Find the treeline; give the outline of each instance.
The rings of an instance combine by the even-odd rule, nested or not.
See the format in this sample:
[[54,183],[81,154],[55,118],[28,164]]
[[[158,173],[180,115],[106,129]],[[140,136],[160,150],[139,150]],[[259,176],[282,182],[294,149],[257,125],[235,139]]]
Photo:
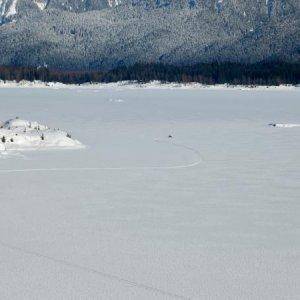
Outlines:
[[53,70],[43,67],[38,68],[32,67],[0,66],[0,79],[7,81],[15,80],[16,81],[26,80],[30,81],[39,80],[45,82],[57,82],[77,84],[91,82],[105,82],[130,81],[147,82],[155,80],[166,82],[174,82],[187,83],[194,82],[211,85],[218,84],[249,85],[267,85],[296,84],[300,84],[300,63],[293,63],[275,62],[250,64],[230,63],[216,63],[202,63],[191,66],[183,66],[183,67],[160,64],[136,64],[132,66],[124,66],[108,71],[69,71]]

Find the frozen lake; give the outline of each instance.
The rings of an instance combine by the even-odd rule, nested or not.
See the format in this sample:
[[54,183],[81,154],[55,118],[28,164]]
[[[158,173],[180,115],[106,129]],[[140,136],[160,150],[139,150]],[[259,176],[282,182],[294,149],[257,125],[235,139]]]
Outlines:
[[245,299],[299,299],[300,201],[300,127],[280,128],[267,126],[271,122],[299,124],[300,120],[300,90],[271,91],[144,89],[105,88],[101,89],[61,89],[1,88],[0,93],[0,121],[15,117],[33,120],[71,132],[73,136],[88,147],[80,150],[20,152],[0,156],[0,299]]

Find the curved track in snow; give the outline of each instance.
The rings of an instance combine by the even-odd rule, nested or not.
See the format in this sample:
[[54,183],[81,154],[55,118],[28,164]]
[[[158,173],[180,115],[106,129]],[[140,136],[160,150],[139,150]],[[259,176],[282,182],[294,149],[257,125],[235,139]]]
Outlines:
[[198,150],[189,146],[183,144],[177,143],[156,139],[155,142],[160,143],[166,143],[176,147],[182,148],[187,150],[195,154],[197,158],[195,161],[187,164],[181,164],[170,166],[155,166],[125,167],[119,166],[121,167],[81,167],[59,168],[35,168],[13,169],[0,169],[0,173],[5,173],[40,172],[53,172],[84,171],[99,171],[103,170],[112,171],[117,170],[115,171],[138,170],[167,170],[184,169],[194,167],[202,163],[203,161],[201,154]]

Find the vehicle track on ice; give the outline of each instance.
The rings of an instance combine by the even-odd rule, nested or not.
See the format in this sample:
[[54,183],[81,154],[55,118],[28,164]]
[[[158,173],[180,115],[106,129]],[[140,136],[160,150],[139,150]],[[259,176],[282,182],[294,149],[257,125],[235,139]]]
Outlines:
[[91,273],[100,276],[104,278],[134,287],[155,293],[165,297],[169,297],[174,299],[178,299],[187,300],[191,298],[165,290],[156,287],[132,280],[116,275],[106,272],[92,268],[91,267],[78,264],[72,262],[57,258],[46,255],[38,252],[25,249],[7,243],[0,240],[0,247],[6,248],[13,251],[21,253],[25,255],[31,256],[42,259],[48,260],[60,265],[81,271]]
[[127,166],[121,167],[81,167],[59,168],[36,168],[14,169],[0,169],[0,173],[15,173],[38,172],[57,172],[80,171],[99,171],[103,170],[112,171],[141,170],[170,170],[183,169],[195,167],[202,163],[204,161],[199,150],[183,144],[156,139],[155,142],[158,143],[164,143],[169,144],[173,146],[185,149],[195,154],[197,158],[194,162],[186,164],[182,164],[170,166],[149,166],[125,167]]
[[[6,248],[19,253],[54,262],[54,263],[80,271],[87,272],[100,276],[104,278],[141,289],[152,292],[159,295],[176,299],[181,299],[186,300],[191,298],[178,294],[139,282],[122,277],[86,266],[74,263],[73,262],[53,257],[34,251],[15,246],[0,240],[0,247]],[[160,140],[154,140],[158,143],[166,143],[176,147],[183,148],[195,154],[198,160],[188,164],[169,166],[157,166],[135,167],[105,167],[83,168],[47,168],[25,169],[4,170],[0,170],[0,173],[34,172],[45,172],[49,171],[53,172],[60,171],[86,171],[109,170],[163,170],[182,169],[194,167],[202,163],[203,160],[199,151],[198,150],[186,145],[177,143]]]

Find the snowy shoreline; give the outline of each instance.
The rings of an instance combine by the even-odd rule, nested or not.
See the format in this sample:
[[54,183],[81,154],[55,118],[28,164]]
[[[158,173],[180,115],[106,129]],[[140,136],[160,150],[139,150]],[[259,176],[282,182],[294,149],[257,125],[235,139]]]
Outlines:
[[186,84],[182,83],[165,83],[154,81],[147,83],[129,82],[129,81],[106,83],[96,83],[74,84],[66,84],[58,82],[24,81],[17,82],[15,81],[6,81],[0,80],[0,88],[38,88],[61,89],[73,89],[77,88],[92,89],[119,88],[126,89],[182,89],[193,90],[197,89],[216,90],[261,90],[282,91],[280,90],[289,91],[299,90],[299,85],[294,86],[292,85],[268,86],[253,86],[231,85],[226,84],[212,85],[206,85],[198,83],[190,83]]

